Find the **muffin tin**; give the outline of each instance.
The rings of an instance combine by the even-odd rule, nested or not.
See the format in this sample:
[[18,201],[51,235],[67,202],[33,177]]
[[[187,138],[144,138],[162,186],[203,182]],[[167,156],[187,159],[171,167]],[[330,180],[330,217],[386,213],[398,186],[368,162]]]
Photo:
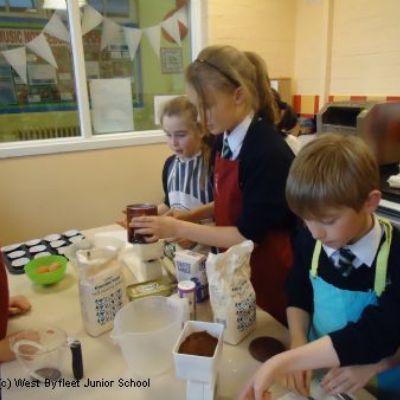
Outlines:
[[2,247],[1,250],[2,251],[6,266],[10,273],[15,274],[20,274],[24,273],[24,267],[30,260],[49,255],[64,255],[67,247],[85,238],[77,229],[71,229],[60,234],[56,233],[50,234],[41,239],[34,239],[21,243],[14,244]]

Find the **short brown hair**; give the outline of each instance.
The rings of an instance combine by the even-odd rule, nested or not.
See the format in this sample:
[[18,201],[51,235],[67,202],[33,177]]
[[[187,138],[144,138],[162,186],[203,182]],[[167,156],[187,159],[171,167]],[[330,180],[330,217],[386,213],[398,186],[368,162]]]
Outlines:
[[295,159],[290,169],[286,187],[286,195],[289,206],[294,213],[304,218],[311,216],[322,216],[327,208],[346,206],[359,211],[373,189],[379,189],[379,170],[375,157],[365,142],[358,137],[341,134],[325,134],[304,146]]

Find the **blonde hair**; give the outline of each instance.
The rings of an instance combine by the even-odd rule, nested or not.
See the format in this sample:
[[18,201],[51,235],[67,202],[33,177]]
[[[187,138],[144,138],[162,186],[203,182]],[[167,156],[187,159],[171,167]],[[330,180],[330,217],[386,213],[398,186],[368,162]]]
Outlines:
[[286,195],[289,206],[294,213],[304,218],[315,216],[322,217],[327,208],[346,206],[359,211],[367,199],[370,192],[375,189],[379,189],[379,171],[376,159],[364,141],[358,137],[341,134],[323,134],[318,138],[304,146],[292,163],[286,185]]
[[201,139],[201,151],[204,161],[204,167],[200,179],[201,185],[205,185],[205,178],[210,172],[211,147],[208,139],[208,135],[204,128],[203,124],[199,122],[197,108],[188,100],[186,96],[178,96],[166,102],[161,109],[159,118],[161,126],[163,126],[163,120],[166,115],[170,117],[175,116],[183,118],[189,130]]
[[186,81],[191,85],[198,95],[200,104],[199,105],[202,120],[205,124],[206,95],[205,90],[206,85],[211,85],[220,90],[230,93],[239,87],[243,88],[247,96],[249,109],[252,109],[256,114],[260,114],[265,118],[272,123],[276,122],[278,117],[276,107],[272,95],[267,71],[265,63],[256,53],[248,52],[242,52],[232,46],[224,45],[216,45],[207,47],[201,51],[197,59],[188,66],[186,70]]
[[194,130],[200,134],[202,133],[202,128],[198,121],[198,113],[196,107],[191,103],[188,100],[185,96],[178,96],[168,101],[162,106],[159,117],[160,123],[162,127],[163,123],[163,118],[166,116],[176,116],[183,117],[186,123],[190,128]]

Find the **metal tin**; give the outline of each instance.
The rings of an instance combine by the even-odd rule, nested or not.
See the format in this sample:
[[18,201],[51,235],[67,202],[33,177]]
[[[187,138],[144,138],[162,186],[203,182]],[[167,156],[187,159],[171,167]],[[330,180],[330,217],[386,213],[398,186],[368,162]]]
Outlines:
[[146,244],[146,235],[142,235],[135,233],[135,228],[129,226],[130,222],[131,222],[132,218],[141,216],[152,215],[157,215],[157,206],[153,204],[145,203],[138,204],[131,204],[126,207],[127,227],[128,242],[133,243],[137,243]]
[[126,291],[127,291],[127,295],[130,301],[149,296],[167,296],[171,295],[176,285],[163,279],[158,279],[156,280],[151,280],[140,283],[127,286]]
[[191,320],[195,320],[196,318],[196,283],[190,280],[185,280],[178,282],[177,290],[178,288],[178,294],[180,298],[186,298],[188,302],[189,308],[189,319]]

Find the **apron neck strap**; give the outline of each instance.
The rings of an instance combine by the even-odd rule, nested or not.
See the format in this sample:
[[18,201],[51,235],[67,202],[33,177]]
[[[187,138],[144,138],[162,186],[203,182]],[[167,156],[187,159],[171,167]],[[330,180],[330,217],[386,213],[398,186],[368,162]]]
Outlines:
[[384,290],[386,286],[386,281],[388,262],[389,254],[392,241],[393,231],[393,226],[388,220],[384,218],[378,217],[379,222],[384,229],[385,239],[383,243],[380,247],[377,257],[376,264],[377,265],[376,269],[374,286],[374,290],[377,295],[380,296]]
[[311,270],[311,274],[314,278],[315,277],[317,276],[319,261],[322,246],[322,242],[319,240],[317,240],[315,244],[314,250],[312,258]]
[[[376,268],[374,284],[374,291],[379,297],[384,290],[386,286],[386,279],[388,263],[389,254],[392,241],[393,231],[393,227],[389,221],[384,218],[378,217],[378,220],[384,230],[385,235],[385,239],[379,249],[376,262]],[[319,260],[322,247],[322,241],[317,240],[315,244],[310,271],[312,276],[316,277],[318,272]]]

